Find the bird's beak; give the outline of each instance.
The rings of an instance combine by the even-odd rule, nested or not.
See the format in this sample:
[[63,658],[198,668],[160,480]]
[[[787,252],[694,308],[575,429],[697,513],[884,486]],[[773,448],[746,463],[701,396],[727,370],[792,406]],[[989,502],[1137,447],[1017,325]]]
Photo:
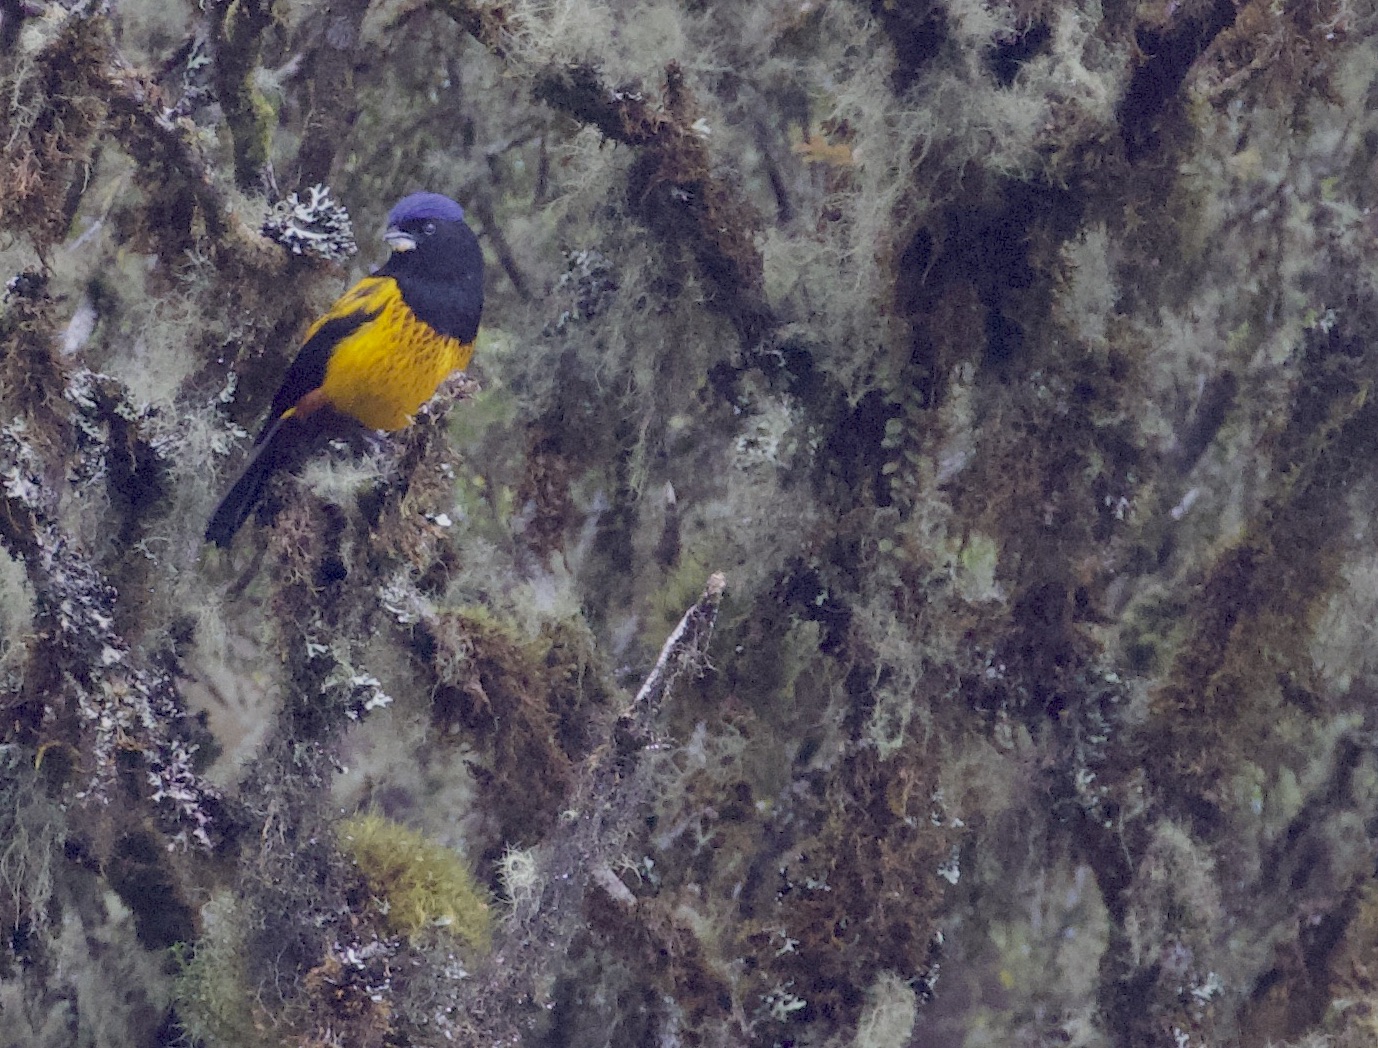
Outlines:
[[389,227],[384,234],[384,239],[393,251],[400,252],[410,251],[416,248],[416,240],[409,234],[397,227]]

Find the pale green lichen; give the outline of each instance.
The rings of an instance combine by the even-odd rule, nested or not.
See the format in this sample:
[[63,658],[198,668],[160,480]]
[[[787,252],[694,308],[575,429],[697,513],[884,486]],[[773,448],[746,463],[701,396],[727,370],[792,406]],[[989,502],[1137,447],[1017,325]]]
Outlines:
[[853,1048],[903,1048],[910,1043],[918,1012],[918,1000],[915,992],[905,979],[890,971],[881,971],[867,991],[867,998],[859,1020]]
[[180,1025],[192,1041],[224,1048],[248,1048],[262,1042],[261,1018],[253,1005],[254,996],[245,968],[243,916],[240,905],[230,892],[217,893],[201,910],[203,931],[194,946],[183,945],[174,952],[182,965],[172,987]]

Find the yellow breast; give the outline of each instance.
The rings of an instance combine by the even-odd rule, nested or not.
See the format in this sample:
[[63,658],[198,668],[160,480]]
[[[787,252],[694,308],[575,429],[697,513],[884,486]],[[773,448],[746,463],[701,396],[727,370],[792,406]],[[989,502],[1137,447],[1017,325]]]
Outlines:
[[[433,396],[440,383],[452,373],[469,365],[474,346],[443,335],[418,320],[402,300],[396,284],[390,277],[362,281],[347,297],[359,301],[348,306],[379,314],[339,342],[328,361],[321,392],[334,408],[359,420],[367,428],[392,431],[406,427],[419,408]],[[347,305],[343,299],[332,313]]]

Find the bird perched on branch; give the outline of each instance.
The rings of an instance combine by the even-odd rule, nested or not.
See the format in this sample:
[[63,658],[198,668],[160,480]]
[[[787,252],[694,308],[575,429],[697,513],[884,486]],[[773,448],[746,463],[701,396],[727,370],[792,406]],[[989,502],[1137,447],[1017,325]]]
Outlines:
[[450,373],[467,367],[472,356],[483,303],[483,260],[481,250],[459,204],[438,193],[416,193],[403,198],[390,212],[384,239],[393,251],[383,268],[351,287],[309,330],[275,397],[251,458],[210,518],[204,538],[226,547],[259,501],[270,477],[279,470],[292,467],[323,432],[347,417],[372,430],[402,430]]

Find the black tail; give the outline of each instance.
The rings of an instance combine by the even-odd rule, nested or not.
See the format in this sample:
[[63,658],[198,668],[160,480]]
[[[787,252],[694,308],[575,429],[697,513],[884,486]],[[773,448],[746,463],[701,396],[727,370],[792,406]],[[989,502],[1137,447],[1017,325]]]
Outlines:
[[211,516],[205,532],[205,540],[223,548],[229,546],[234,536],[258,504],[268,480],[287,461],[286,446],[295,427],[289,419],[278,418],[267,431],[238,477]]

